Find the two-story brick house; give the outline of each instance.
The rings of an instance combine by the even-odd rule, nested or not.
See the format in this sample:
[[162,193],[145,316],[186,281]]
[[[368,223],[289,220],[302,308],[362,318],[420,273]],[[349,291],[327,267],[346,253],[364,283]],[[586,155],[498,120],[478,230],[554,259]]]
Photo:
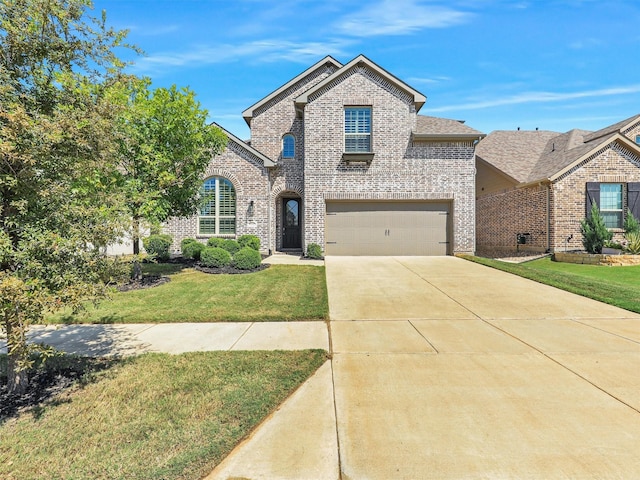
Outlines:
[[324,58],[243,112],[243,116],[251,129],[251,140],[244,142],[227,131],[228,143],[224,152],[211,159],[202,186],[213,198],[196,216],[169,220],[164,229],[174,237],[174,249],[178,249],[181,238],[194,237],[204,241],[211,236],[234,237],[244,234],[257,234],[265,251],[301,250],[311,243],[319,243],[327,255],[442,255],[475,251],[475,145],[484,135],[458,121],[417,115],[427,98],[362,55],[343,65],[331,57]]

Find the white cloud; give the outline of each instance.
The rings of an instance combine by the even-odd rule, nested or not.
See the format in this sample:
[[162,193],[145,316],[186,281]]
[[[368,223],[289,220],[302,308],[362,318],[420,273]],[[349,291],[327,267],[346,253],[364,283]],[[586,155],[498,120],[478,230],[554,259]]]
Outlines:
[[204,45],[198,46],[186,51],[152,54],[137,61],[131,70],[136,73],[148,75],[157,74],[171,68],[190,68],[233,61],[243,58],[247,58],[259,62],[275,62],[284,60],[304,64],[318,60],[327,55],[339,56],[344,55],[344,48],[348,43],[339,41],[298,43],[289,41],[273,40],[260,40],[242,44],[232,45],[228,44],[212,46]]
[[516,95],[475,102],[471,102],[463,104],[438,107],[429,110],[432,112],[440,112],[483,109],[501,106],[513,105],[531,103],[540,103],[559,102],[571,100],[602,97],[607,96],[626,95],[636,93],[640,93],[640,84],[626,86],[605,88],[594,90],[589,90],[577,92],[558,93],[550,92],[526,92]]
[[340,33],[351,36],[360,37],[365,37],[385,35],[404,35],[428,28],[443,28],[465,23],[471,17],[471,13],[455,10],[445,6],[422,4],[416,0],[383,0],[367,6],[352,15],[347,15],[337,22],[336,27]]
[[407,79],[407,82],[412,85],[432,85],[450,81],[452,78],[445,76],[435,76],[430,78],[420,77],[411,77]]

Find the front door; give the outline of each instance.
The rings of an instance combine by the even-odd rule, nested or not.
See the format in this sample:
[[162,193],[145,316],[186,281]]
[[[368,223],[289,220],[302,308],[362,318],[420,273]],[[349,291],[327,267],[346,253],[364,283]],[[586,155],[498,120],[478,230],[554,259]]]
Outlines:
[[300,213],[300,199],[283,199],[283,226],[282,249],[294,249],[301,248],[301,236]]

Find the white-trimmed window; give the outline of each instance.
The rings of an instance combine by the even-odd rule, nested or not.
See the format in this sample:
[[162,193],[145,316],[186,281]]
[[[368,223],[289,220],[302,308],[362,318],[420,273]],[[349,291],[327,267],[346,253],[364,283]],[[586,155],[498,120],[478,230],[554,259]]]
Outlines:
[[615,229],[623,227],[624,218],[623,209],[624,202],[623,195],[624,189],[623,184],[617,183],[600,183],[600,212],[604,220],[606,227]]
[[344,131],[345,135],[345,153],[371,153],[371,107],[345,107],[344,111],[345,115]]
[[640,135],[636,135],[635,139],[635,143],[639,145],[640,145]]
[[291,134],[284,134],[282,142],[282,158],[295,158],[295,137]]
[[222,177],[211,177],[204,181],[201,191],[201,194],[205,202],[200,209],[198,233],[201,235],[231,235],[235,234],[236,206],[236,195],[234,187],[230,181]]

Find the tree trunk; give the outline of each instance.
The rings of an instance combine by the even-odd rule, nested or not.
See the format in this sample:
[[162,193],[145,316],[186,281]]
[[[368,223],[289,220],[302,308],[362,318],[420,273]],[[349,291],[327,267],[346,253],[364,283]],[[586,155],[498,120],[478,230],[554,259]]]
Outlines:
[[133,281],[142,281],[142,270],[139,258],[138,256],[140,252],[140,221],[139,217],[134,216],[132,222],[133,229],[132,233],[134,259],[133,269],[132,276]]
[[6,320],[7,341],[8,357],[7,373],[8,381],[7,389],[9,394],[18,396],[24,394],[28,386],[28,378],[27,371],[19,368],[19,362],[21,353],[27,350],[21,345],[16,345],[16,341],[20,343],[26,343],[26,336],[23,331],[15,335],[10,320]]

